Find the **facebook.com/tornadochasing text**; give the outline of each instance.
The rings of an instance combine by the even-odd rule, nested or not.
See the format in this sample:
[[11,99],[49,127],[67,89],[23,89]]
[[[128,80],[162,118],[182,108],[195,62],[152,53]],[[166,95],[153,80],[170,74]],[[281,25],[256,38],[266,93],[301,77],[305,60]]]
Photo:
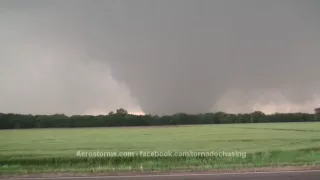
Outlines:
[[181,152],[167,151],[163,152],[157,151],[148,151],[128,152],[116,152],[96,151],[82,151],[78,150],[76,153],[77,158],[78,157],[102,157],[100,158],[107,157],[133,157],[137,156],[142,157],[221,157],[219,158],[227,157],[242,158],[246,158],[246,152],[234,151],[230,152],[226,151],[213,151],[205,152],[189,151]]

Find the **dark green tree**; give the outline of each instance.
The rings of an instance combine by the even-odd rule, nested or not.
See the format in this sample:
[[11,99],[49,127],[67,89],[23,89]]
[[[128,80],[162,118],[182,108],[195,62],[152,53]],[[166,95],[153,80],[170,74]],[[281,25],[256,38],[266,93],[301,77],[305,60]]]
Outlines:
[[126,110],[122,108],[116,110],[116,115],[123,116],[129,115],[128,114],[127,110]]

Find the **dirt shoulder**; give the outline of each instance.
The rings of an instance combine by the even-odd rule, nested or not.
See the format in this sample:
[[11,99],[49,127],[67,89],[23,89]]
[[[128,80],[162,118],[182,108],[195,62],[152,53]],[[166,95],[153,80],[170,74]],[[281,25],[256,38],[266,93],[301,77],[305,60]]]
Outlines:
[[81,177],[104,176],[128,176],[155,175],[175,175],[184,174],[182,175],[191,174],[210,174],[215,173],[219,174],[230,173],[253,173],[262,172],[260,173],[267,172],[277,172],[300,171],[305,171],[320,170],[320,166],[311,166],[313,167],[307,166],[302,167],[292,166],[287,166],[285,167],[267,167],[255,168],[241,169],[207,170],[203,171],[199,170],[193,170],[175,171],[171,171],[159,172],[155,171],[141,172],[124,172],[118,173],[120,172],[108,173],[54,173],[22,174],[0,175],[0,179],[8,179],[13,178],[11,179],[20,178],[54,178],[75,177]]

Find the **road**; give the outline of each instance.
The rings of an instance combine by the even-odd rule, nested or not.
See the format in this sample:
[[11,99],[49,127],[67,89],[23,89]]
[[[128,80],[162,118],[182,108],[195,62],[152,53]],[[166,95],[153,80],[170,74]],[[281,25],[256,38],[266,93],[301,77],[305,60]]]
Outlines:
[[239,173],[217,174],[183,174],[161,175],[153,175],[119,176],[101,176],[79,177],[66,177],[34,178],[20,178],[4,179],[7,180],[320,180],[320,171],[289,171],[287,172],[278,172],[244,173]]

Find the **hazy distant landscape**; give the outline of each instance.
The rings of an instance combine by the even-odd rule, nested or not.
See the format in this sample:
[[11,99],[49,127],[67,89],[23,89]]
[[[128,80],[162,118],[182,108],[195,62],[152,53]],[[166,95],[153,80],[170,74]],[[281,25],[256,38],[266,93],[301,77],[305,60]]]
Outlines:
[[105,115],[78,115],[68,116],[63,114],[43,115],[20,114],[8,113],[0,113],[0,129],[19,129],[42,128],[62,128],[93,127],[111,127],[134,126],[153,126],[176,125],[208,124],[228,124],[251,123],[261,123],[284,122],[316,122],[320,121],[320,114],[298,113],[284,113],[266,114],[260,111],[256,111],[251,113],[240,113],[236,114],[221,112],[214,112],[197,114],[177,113],[170,115],[158,116],[160,115],[137,115],[129,114],[127,110],[121,108],[114,111],[112,111]]

